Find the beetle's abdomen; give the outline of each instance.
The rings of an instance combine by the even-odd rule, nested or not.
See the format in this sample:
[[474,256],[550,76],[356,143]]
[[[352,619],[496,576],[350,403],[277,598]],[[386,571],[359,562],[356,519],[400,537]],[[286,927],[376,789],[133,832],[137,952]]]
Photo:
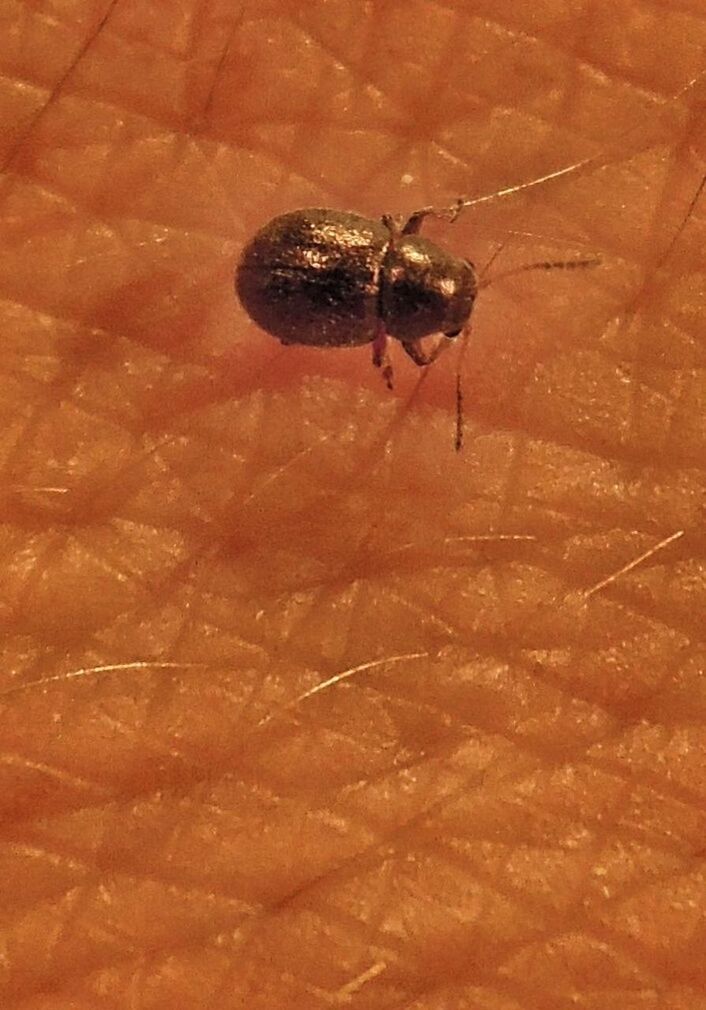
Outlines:
[[283,215],[272,220],[256,235],[244,250],[236,275],[237,294],[250,317],[265,330],[286,344],[298,343],[325,347],[364,344],[374,339],[379,317],[379,289],[382,264],[390,234],[382,224],[354,214],[322,209],[305,209]]

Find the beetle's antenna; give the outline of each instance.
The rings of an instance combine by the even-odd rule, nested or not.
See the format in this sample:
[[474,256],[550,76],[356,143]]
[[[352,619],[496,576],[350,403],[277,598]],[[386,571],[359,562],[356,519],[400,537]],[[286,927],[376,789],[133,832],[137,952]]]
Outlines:
[[507,239],[499,244],[477,275],[478,283],[477,287],[479,288],[483,286],[482,282],[495,261],[500,255],[507,244]]
[[462,197],[457,202],[456,216],[464,209],[502,197],[527,190],[567,175],[573,174],[590,165],[599,163],[600,155],[594,155],[581,160],[526,182],[503,188],[492,193],[470,198]]
[[[459,453],[463,447],[465,427],[464,404],[464,396],[462,379],[463,367],[470,336],[470,322],[464,329],[460,337],[456,363],[455,388],[456,413],[455,450]],[[478,280],[477,289],[479,290],[487,284],[484,280],[486,275],[507,244],[507,239],[498,245],[477,275]]]
[[[465,427],[464,404],[464,396],[462,379],[463,367],[470,336],[470,324],[467,324],[460,337],[456,364],[455,387],[456,415],[455,450],[459,453],[463,447]],[[477,287],[478,291],[487,284],[484,278],[507,244],[507,239],[498,245],[477,275],[478,280]]]
[[[636,123],[632,124],[618,134],[613,143],[606,149],[597,154],[589,156],[533,179],[503,188],[494,192],[474,197],[460,197],[450,210],[449,220],[454,221],[461,212],[467,208],[525,191],[563,177],[580,173],[584,169],[593,167],[600,168],[605,164],[611,150],[622,153],[626,139],[645,122],[641,119]],[[668,107],[690,92],[695,90],[706,76],[706,70],[701,70],[674,94],[661,100],[658,104],[663,108]]]
[[522,273],[535,270],[571,269],[595,267],[600,265],[602,261],[598,256],[581,259],[561,261],[543,261],[527,264],[509,269],[489,278],[480,278],[478,286],[478,290],[482,289],[499,280]]
[[471,327],[469,323],[464,329],[460,339],[457,358],[456,377],[456,391],[455,395],[456,399],[456,422],[455,441],[454,443],[456,452],[460,452],[463,446],[465,427],[464,404],[464,397],[462,379],[463,365],[469,340]]

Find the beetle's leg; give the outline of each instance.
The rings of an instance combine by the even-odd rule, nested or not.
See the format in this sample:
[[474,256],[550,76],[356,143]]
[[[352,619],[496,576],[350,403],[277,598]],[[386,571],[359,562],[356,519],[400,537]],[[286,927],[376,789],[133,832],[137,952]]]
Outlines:
[[418,234],[425,218],[431,216],[445,220],[452,224],[455,221],[461,212],[465,204],[464,200],[460,198],[450,206],[441,208],[433,207],[428,207],[422,208],[412,213],[405,223],[401,227],[401,235],[411,235]]
[[418,367],[424,367],[429,365],[435,361],[440,354],[450,346],[454,341],[441,334],[436,343],[429,352],[425,352],[422,347],[420,340],[416,340],[407,342],[402,342],[403,349]]
[[381,369],[383,378],[389,390],[393,390],[393,370],[389,354],[388,339],[383,322],[378,323],[377,332],[372,344],[372,361],[374,366]]
[[[467,347],[470,333],[470,327],[466,326],[461,335],[457,360],[455,385],[456,389],[456,409],[455,446],[456,452],[460,451],[463,445],[465,425],[464,410],[464,399],[462,383],[462,371],[463,361]],[[439,355],[456,341],[442,334],[429,353],[423,351],[419,340],[401,344],[404,350],[418,366],[423,367],[431,364]]]
[[388,230],[390,234],[390,246],[394,248],[398,239],[406,233],[403,228],[407,227],[402,218],[395,215],[388,214],[384,214],[381,219],[383,224]]

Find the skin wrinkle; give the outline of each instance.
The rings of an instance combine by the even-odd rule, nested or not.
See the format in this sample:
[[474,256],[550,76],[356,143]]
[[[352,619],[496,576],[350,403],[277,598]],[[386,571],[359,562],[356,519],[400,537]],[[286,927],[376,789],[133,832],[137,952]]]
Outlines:
[[[11,693],[36,686],[43,686],[47,683],[54,682],[60,683],[64,680],[69,680],[76,676],[94,672],[98,673],[107,672],[117,669],[128,669],[153,667],[175,669],[191,667],[197,667],[204,664],[181,664],[146,663],[142,664],[121,664],[92,671],[75,671],[62,676],[43,681],[23,685],[4,693]],[[445,631],[450,641],[455,642],[464,642],[464,637],[460,628],[452,627],[446,622],[440,620],[437,616],[436,620],[439,627]],[[490,637],[488,643],[488,656],[502,654],[501,639]],[[430,610],[420,607],[413,607],[419,616],[434,620],[434,615]],[[477,634],[469,639],[469,645],[473,644],[476,650],[480,647],[481,641]],[[517,657],[509,653],[506,658],[510,661],[517,662]]]
[[[147,792],[117,791],[110,800],[97,802],[84,800],[78,809],[97,811],[104,808],[111,808],[116,801],[130,804],[151,794],[151,788]],[[545,760],[549,758],[551,751],[545,746],[530,746],[529,739],[506,733],[504,738],[516,746],[526,755]],[[693,806],[695,810],[699,810],[700,798],[698,793],[671,782],[668,787],[672,795],[682,803]],[[491,732],[495,735],[502,734],[501,725],[467,724],[459,722],[457,729],[474,732],[480,729]],[[581,745],[572,750],[563,750],[553,755],[553,759],[568,762],[582,755],[585,748]],[[609,771],[614,777],[623,772],[620,765],[608,762],[592,760],[589,764],[598,770]],[[191,762],[194,774],[193,783],[201,785],[209,781],[208,769],[204,766]],[[668,795],[664,789],[665,781],[662,775],[648,776],[643,775],[643,781],[656,791]],[[227,769],[237,769],[242,774],[244,769],[233,765],[234,752],[223,756],[223,765],[211,768],[214,773],[222,773]],[[612,738],[619,739],[624,729],[617,721],[610,736],[598,737],[592,742],[606,744]],[[264,720],[254,724],[241,744],[259,736]],[[295,705],[299,699],[295,699],[267,717],[267,721]],[[531,667],[515,657],[515,665],[518,670],[530,671]],[[546,681],[552,689],[559,687],[550,680]],[[639,781],[635,777],[631,779],[625,778],[625,783]],[[380,688],[371,685],[372,691],[379,692]],[[151,748],[149,741],[145,739],[145,746]],[[460,796],[463,792],[465,785],[459,791]],[[594,699],[586,699],[594,705]],[[533,671],[534,677],[538,676],[537,671]],[[489,651],[488,658],[494,654]],[[538,678],[541,683],[541,673]],[[71,809],[67,804],[67,811]],[[242,749],[243,754],[248,752]]]
[[37,771],[40,775],[55,779],[59,782],[87,795],[95,793],[104,794],[105,790],[101,786],[86,779],[68,775],[64,770],[35,762],[30,761],[18,754],[9,754],[1,753],[0,758],[0,764],[7,766],[16,765],[20,770]]
[[[349,572],[347,573],[340,573],[336,579],[328,582],[326,587],[320,583],[313,584],[310,588],[315,588],[319,589],[328,588],[332,588],[338,585],[343,585],[349,578],[353,578],[353,573]],[[452,628],[445,622],[441,622],[439,627],[443,627],[449,635],[451,640],[463,640],[459,628]],[[578,585],[573,587],[574,591],[582,592],[582,588]],[[673,616],[671,627],[676,630],[677,625],[674,622]],[[364,575],[361,570],[356,577],[360,578]],[[429,618],[433,618],[431,612],[427,612]],[[496,648],[500,645],[500,641],[496,641]],[[681,629],[687,634],[688,628]],[[175,664],[176,668],[184,664]],[[633,601],[633,608],[635,608],[635,602]],[[424,612],[420,610],[420,616]],[[166,664],[158,664],[164,666]]]
[[[401,367],[396,410],[370,377],[366,356],[291,355],[230,316],[224,327],[255,364],[235,383],[238,355],[225,376],[218,319],[193,320],[196,344],[177,318],[178,341],[154,336],[141,291],[119,290],[129,314],[100,329],[102,346],[130,335],[111,362],[117,397],[135,396],[134,421],[78,397],[84,417],[132,434],[124,455],[67,479],[61,443],[54,473],[35,462],[27,480],[24,455],[54,451],[42,431],[68,419],[56,409],[97,376],[90,342],[61,362],[65,371],[44,389],[5,474],[16,488],[67,488],[60,506],[33,504],[33,523],[52,532],[13,612],[0,600],[7,636],[0,672],[0,746],[24,762],[117,794],[106,806],[45,793],[0,832],[0,857],[9,886],[36,896],[36,948],[27,918],[0,910],[12,975],[0,977],[3,1008],[248,1006],[253,1010],[337,1005],[428,1010],[473,1003],[483,1010],[564,1009],[579,994],[587,1010],[612,1006],[680,1009],[699,999],[698,930],[683,942],[667,914],[658,947],[659,914],[702,900],[694,855],[703,836],[699,709],[669,708],[690,663],[699,664],[696,573],[683,597],[670,595],[680,562],[697,562],[699,455],[669,453],[698,397],[698,372],[677,363],[670,433],[662,448],[595,437],[602,427],[564,432],[515,411],[510,397],[485,407],[476,378],[467,387],[467,463],[450,459],[451,422],[428,405],[452,409],[446,362],[419,387]],[[243,6],[219,57],[204,115],[219,116],[217,163],[204,124],[189,144],[236,237],[223,242],[225,267],[206,293],[229,311],[233,252],[253,224],[298,203],[406,209],[474,189],[475,167],[445,130],[469,109],[453,106],[457,83],[447,74],[432,104],[407,68],[409,104],[396,102],[381,72],[402,43],[385,7],[357,10],[356,24],[324,19],[325,6],[288,13],[265,5],[247,43],[253,68],[284,53],[261,44],[276,19],[285,36],[292,22],[321,52],[305,89],[287,64],[273,69],[271,95],[303,100],[248,119],[247,65],[239,89],[229,86],[251,18]],[[701,226],[697,80],[672,103],[675,121],[691,107],[691,129],[663,129],[674,163],[656,203],[644,248],[616,239],[598,248],[612,271],[629,251],[643,271],[623,306],[623,331],[642,322],[644,309],[675,282]],[[538,321],[542,339],[505,375],[519,399],[530,395],[572,417],[574,389],[532,391],[533,366],[599,346],[602,309],[582,332],[561,333],[574,311],[570,295]],[[409,17],[419,78],[440,73],[454,51],[478,116],[486,106],[476,61],[465,58],[464,15],[487,17],[480,2],[450,7],[439,47],[435,6]],[[544,95],[530,40],[548,63],[561,50],[544,25],[505,26],[522,8],[495,6],[494,19],[512,38],[508,88]],[[19,850],[38,831],[84,850],[92,878],[72,893],[62,883],[60,861],[43,883],[22,865]],[[361,85],[360,66],[377,97],[379,119],[363,104],[357,120],[368,164],[356,164],[325,50]],[[518,342],[533,302],[506,285],[487,306],[515,306],[503,325],[480,312],[467,368],[481,368],[504,325]],[[582,191],[576,174],[516,196],[517,232],[560,234],[527,213]],[[124,202],[96,209],[78,199],[79,218],[108,225],[114,240],[149,271],[151,242],[121,225]],[[631,426],[651,418],[642,388],[661,391],[645,327],[633,352]],[[482,178],[530,179],[537,167],[519,144],[477,152]],[[463,249],[485,231],[496,248],[510,211],[493,202],[447,237]],[[612,458],[616,501],[579,476],[576,494],[546,495],[543,485]],[[258,887],[269,897],[254,917],[208,913],[207,895]],[[650,116],[617,139],[605,112],[607,168],[649,144]],[[612,75],[655,95],[628,19],[620,49],[626,65]],[[578,70],[559,80],[562,129],[583,136],[575,111],[588,81]],[[575,34],[567,18],[564,69],[590,67],[591,7]],[[134,378],[149,348],[165,351],[153,409],[144,405]],[[492,534],[534,538],[451,560],[445,541]],[[135,800],[155,801],[169,840],[141,851],[129,831],[149,832]],[[317,693],[253,748],[247,723]],[[605,667],[599,655],[610,645],[626,661],[637,636],[650,633],[654,644],[637,665]],[[528,819],[504,831],[506,855],[488,809],[503,799]],[[435,657],[423,679],[406,666],[380,674],[391,656],[428,651]],[[595,593],[584,622],[561,618],[564,590]],[[622,974],[580,954],[580,942],[601,946],[638,970]],[[219,787],[209,820],[194,824],[179,803]],[[171,370],[197,360],[214,374],[185,388],[169,384]],[[499,429],[511,436],[509,462],[490,466],[483,442]],[[251,424],[243,403],[251,388],[286,414],[287,432],[269,407]],[[588,768],[620,780],[613,794],[598,779],[573,790],[560,779]],[[572,519],[575,532],[594,534],[593,558],[573,563]],[[239,161],[237,200],[224,151],[247,151],[255,170]],[[198,62],[210,15],[200,7],[190,57]],[[550,144],[551,131],[538,141],[548,167],[573,160]],[[242,868],[228,815],[253,839]],[[138,594],[110,597],[120,572],[132,572]],[[566,825],[587,832],[575,855],[559,840]],[[127,533],[127,522],[162,534],[159,548]],[[666,809],[671,801],[690,804],[676,835]],[[562,283],[549,276],[531,290],[551,302]],[[568,666],[528,657],[564,646]],[[544,257],[531,242],[516,248],[513,263]],[[33,951],[46,955],[52,926],[59,925],[46,975]],[[241,119],[223,117],[215,78]],[[549,126],[541,109],[524,119],[529,133]],[[26,537],[9,494],[3,519]],[[299,593],[311,597],[295,619],[284,604]],[[189,896],[194,904],[173,910],[169,885]],[[421,185],[421,197],[398,187],[405,170]],[[365,830],[374,838],[365,853],[346,856]],[[67,96],[55,87],[51,104],[59,125]],[[230,494],[217,498],[218,468],[231,475]],[[638,730],[664,722],[647,751]],[[592,873],[601,863],[609,896],[601,899]],[[61,565],[69,542],[83,578]],[[124,768],[114,733],[133,740]],[[91,281],[109,291],[121,265]],[[102,825],[97,847],[81,814]],[[653,563],[653,552],[683,530],[684,535]],[[24,194],[32,175],[14,174],[11,184]],[[310,150],[323,156],[320,178],[311,173]],[[76,241],[68,260],[93,262]],[[85,610],[66,610],[63,597],[80,596]],[[235,782],[248,791],[247,805],[226,789]],[[13,355],[13,383],[21,383],[21,354]],[[143,898],[151,927],[131,911]],[[546,580],[561,587],[550,611]],[[168,546],[172,528],[180,533],[183,551]],[[473,746],[483,744],[487,763],[475,764]],[[161,184],[179,194],[179,171]],[[501,665],[487,682],[480,661]],[[515,109],[502,93],[491,111]],[[50,606],[72,626],[46,621]],[[100,96],[85,96],[87,123]],[[340,152],[336,171],[326,159],[329,146]],[[235,854],[230,876],[221,869],[227,851]],[[100,538],[113,513],[124,522]],[[666,113],[653,107],[653,137]],[[177,292],[200,290],[192,274]],[[114,603],[95,612],[97,592]],[[655,806],[641,814],[638,790]],[[335,455],[344,438],[350,466]],[[359,495],[366,511],[345,507]],[[479,896],[480,918],[465,891]],[[449,876],[463,884],[449,897]],[[170,311],[157,289],[154,305]]]
[[[468,784],[467,782],[454,793],[448,794],[435,804],[424,808],[411,820],[398,828],[396,834],[397,838],[403,838],[410,828],[422,820],[426,820],[430,828],[430,841],[434,836],[434,821],[433,814],[448,805],[455,798],[460,798],[466,795]],[[131,877],[139,876],[138,867],[128,863],[122,867],[123,873],[129,873]],[[151,876],[144,879],[155,879],[162,880],[166,883],[169,878],[161,876],[154,877],[154,869]],[[349,866],[349,862],[335,869],[342,870]],[[91,856],[94,865],[96,860],[96,854],[94,852]],[[679,850],[671,850],[672,855],[679,855]],[[267,913],[267,909],[260,909],[257,914]],[[230,896],[223,893],[223,897],[237,897],[237,893]],[[193,883],[188,883],[188,890],[193,889]],[[320,881],[310,881],[307,887]],[[626,779],[625,785],[626,791],[629,783]],[[357,853],[356,860],[360,857],[361,853]],[[601,820],[605,824],[605,816]],[[663,852],[670,852],[666,848]],[[176,879],[172,883],[179,883]],[[297,893],[301,895],[301,888]],[[320,879],[326,880],[326,876]],[[438,841],[443,842],[443,838]]]
[[90,50],[107,24],[119,0],[109,0],[102,15],[98,20],[94,28],[88,33],[71,60],[50,91],[46,101],[32,117],[4,158],[0,171],[6,174],[15,167],[15,162],[50,107],[57,102],[69,80],[82,60]]
[[[285,903],[281,898],[275,907],[266,908],[260,913],[263,918],[270,916],[272,912],[281,913],[283,909],[288,907],[290,902],[299,897],[300,891],[298,890],[289,895]],[[184,944],[176,944],[165,951],[165,957],[178,951],[188,949],[190,943]],[[331,874],[323,875],[320,880],[308,882],[310,887],[313,884],[319,884],[328,880]],[[193,944],[197,945],[203,942],[206,937],[202,935],[195,935],[193,938]],[[613,938],[614,942],[623,939],[618,934]],[[429,812],[434,811],[425,811],[425,814]]]
[[[465,736],[470,732],[471,736],[480,729],[491,732],[495,735],[503,735],[508,742],[512,742],[526,754],[545,759],[549,757],[549,751],[544,747],[530,746],[530,741],[526,739],[522,740],[515,734],[504,732],[502,725],[484,725],[482,721],[475,724],[457,723],[457,730]],[[100,811],[112,807],[114,802],[131,803],[149,796],[151,791],[137,793],[133,790],[117,789],[110,800],[97,802],[84,799],[76,809]],[[193,784],[206,785],[210,779],[209,770],[202,765],[191,762],[192,773],[190,777]],[[211,769],[212,773],[223,774],[227,768],[237,769],[242,775],[246,769],[241,765],[233,765],[234,754],[224,754],[222,767],[215,766]],[[246,743],[260,736],[261,722],[255,724],[242,742]],[[564,751],[560,756],[566,761],[582,753],[583,747],[570,751]],[[699,801],[687,791],[681,791],[681,801],[695,804]],[[660,780],[656,779],[652,786],[660,788]],[[370,686],[375,693],[381,692],[379,687]],[[438,754],[429,755],[430,759],[437,760]],[[605,743],[609,738],[602,734],[601,740]],[[146,739],[145,746],[152,750],[151,744]],[[618,725],[614,730],[617,736],[621,729]],[[166,775],[163,787],[169,788]],[[429,716],[435,711],[427,706]],[[291,702],[278,711],[290,708]],[[66,807],[67,813],[72,807],[67,803]],[[445,717],[446,713],[440,712],[435,713]],[[137,740],[137,731],[132,734]],[[123,727],[125,731],[129,733],[128,727]],[[613,774],[617,774],[617,769],[613,769]],[[242,754],[248,753],[241,749]],[[552,689],[557,688],[552,684]]]
[[[531,756],[540,761],[545,761],[550,754],[545,748],[531,747],[528,740],[506,733],[505,739],[516,746],[526,756]],[[79,809],[108,810],[113,807],[115,801],[132,802],[141,798],[140,794],[132,793],[118,793],[111,800],[98,802],[86,800]],[[622,768],[618,765],[604,761],[584,762],[587,767],[593,767],[597,770],[608,772],[615,778],[623,778],[626,786],[636,779],[624,777]],[[699,797],[691,791],[670,785],[671,792],[679,796],[679,803],[692,806],[696,812],[699,806]],[[554,755],[554,759],[559,759],[569,762],[582,753],[583,748],[577,748],[573,751],[567,751]],[[652,789],[663,792],[664,782],[660,777],[644,778]],[[193,780],[204,785],[209,779],[200,774]],[[455,794],[459,797],[464,795],[468,784],[464,783]],[[500,734],[500,726],[484,727],[496,734]],[[459,725],[459,729],[476,731],[479,727]],[[618,724],[614,728],[614,735],[617,739],[622,730]],[[252,738],[257,734],[259,727],[255,726],[251,734]],[[426,760],[437,760],[439,755],[430,755]],[[446,796],[441,805],[453,797],[453,793]],[[602,740],[603,744],[609,742],[610,737],[604,736]],[[205,769],[195,767],[194,770],[203,773]],[[429,813],[433,813],[434,807],[425,810]],[[93,853],[94,862],[97,854]]]

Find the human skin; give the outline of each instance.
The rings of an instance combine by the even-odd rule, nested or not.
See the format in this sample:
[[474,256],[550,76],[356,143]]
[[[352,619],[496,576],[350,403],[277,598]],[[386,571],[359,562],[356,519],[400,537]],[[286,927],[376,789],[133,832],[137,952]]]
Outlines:
[[[705,925],[706,742],[703,638],[706,247],[706,116],[701,72],[706,30],[702,4],[523,4],[505,0],[434,4],[89,4],[5,7],[0,221],[3,516],[0,579],[0,1005],[6,1010],[353,1007],[368,1010],[693,1010],[706,1006]],[[364,347],[340,352],[281,346],[250,323],[234,299],[232,276],[240,246],[271,215],[299,206],[335,206],[377,216],[523,184],[591,159],[551,181],[471,207],[453,226],[431,221],[427,233],[482,266],[499,250],[477,305],[463,370],[465,447],[454,452],[454,351],[423,374],[394,346],[395,392],[387,392]],[[513,265],[597,255],[599,268],[498,276]]]

